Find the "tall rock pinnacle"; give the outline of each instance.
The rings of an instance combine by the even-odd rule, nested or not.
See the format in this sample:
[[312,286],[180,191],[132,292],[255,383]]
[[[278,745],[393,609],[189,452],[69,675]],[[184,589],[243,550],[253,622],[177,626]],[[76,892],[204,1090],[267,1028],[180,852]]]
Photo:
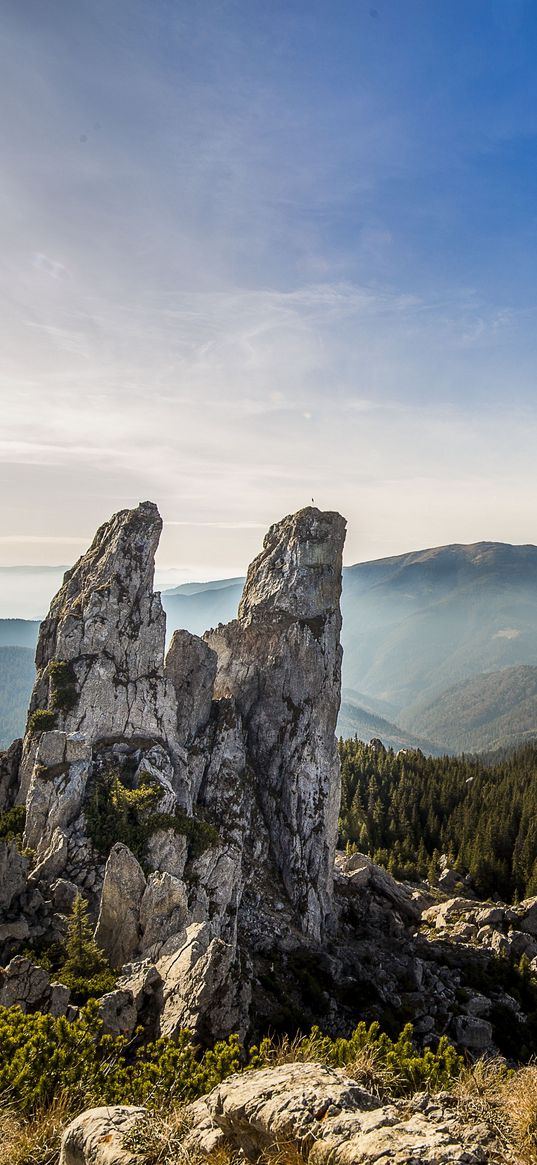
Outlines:
[[[90,742],[103,738],[139,735],[165,739],[170,708],[163,677],[165,617],[158,594],[153,594],[154,557],[163,524],[156,505],[146,501],[134,509],[121,511],[100,527],[89,549],[67,574],[41,626],[36,655],[37,676],[30,703],[30,720],[37,710],[49,710],[55,714],[56,727],[68,732],[82,732]],[[27,733],[23,771],[31,764],[32,742]]]
[[234,697],[246,725],[248,754],[278,870],[306,934],[319,939],[330,915],[333,866],[340,796],[339,768],[334,731],[340,702],[341,657],[340,636],[341,564],[346,522],[339,514],[309,507],[269,528],[262,551],[249,569],[237,620],[206,635],[206,641],[218,656],[215,697]]

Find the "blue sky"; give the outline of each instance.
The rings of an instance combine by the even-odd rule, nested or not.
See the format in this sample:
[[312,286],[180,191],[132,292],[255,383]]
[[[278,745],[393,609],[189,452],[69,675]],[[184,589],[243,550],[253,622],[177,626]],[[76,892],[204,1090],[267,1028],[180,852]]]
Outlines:
[[109,513],[148,496],[157,501],[166,522],[159,563],[186,578],[240,573],[256,551],[265,526],[311,500],[349,518],[347,562],[453,541],[535,541],[537,138],[537,7],[532,0],[308,0],[106,0],[3,0],[0,50],[0,116],[2,127],[0,326],[2,334],[0,464],[0,563],[70,562]]

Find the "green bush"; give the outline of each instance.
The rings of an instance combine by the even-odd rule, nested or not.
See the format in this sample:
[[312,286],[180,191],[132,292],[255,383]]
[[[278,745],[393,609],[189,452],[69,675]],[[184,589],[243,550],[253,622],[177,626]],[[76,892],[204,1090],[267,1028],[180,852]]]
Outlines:
[[53,710],[67,712],[71,710],[76,705],[78,698],[75,673],[72,664],[66,661],[56,660],[51,660],[48,665],[47,672],[50,680],[51,698],[51,706]]
[[54,729],[56,725],[56,716],[55,712],[45,709],[36,709],[31,715],[28,722],[28,732],[32,735],[39,735],[44,732]]
[[167,814],[156,811],[162,796],[162,787],[150,773],[141,773],[138,788],[130,788],[125,785],[117,770],[100,774],[94,779],[86,809],[86,821],[89,835],[97,851],[106,857],[116,842],[121,842],[127,846],[144,868],[146,861],[146,849],[149,839],[157,830],[171,828],[188,838],[190,858],[198,856],[209,846],[220,840],[217,830],[207,822],[191,817],[179,810],[174,814]]
[[25,805],[19,805],[0,813],[0,838],[8,841],[11,840],[22,841],[25,825]]
[[[418,1053],[412,1042],[413,1029],[411,1023],[405,1026],[396,1040],[381,1032],[379,1024],[375,1022],[368,1027],[362,1020],[349,1038],[340,1037],[333,1039],[314,1026],[309,1034],[293,1042],[285,1058],[291,1060],[315,1061],[350,1070],[367,1062],[363,1052],[368,1054],[368,1064],[374,1066],[373,1075],[382,1080],[387,1094],[394,1097],[411,1095],[425,1089],[434,1092],[448,1088],[461,1073],[465,1062],[445,1036],[441,1037],[435,1051],[428,1047]],[[278,1058],[278,1049],[268,1036],[258,1046],[250,1049],[249,1067],[262,1067]]]
[[98,1104],[150,1102],[156,1106],[170,1100],[190,1101],[203,1094],[240,1067],[240,1046],[237,1036],[232,1036],[200,1056],[189,1034],[182,1031],[175,1043],[165,1039],[134,1049],[126,1038],[104,1035],[96,1013],[96,1003],[92,1002],[83,1009],[79,1019],[73,1022],[39,1013],[28,1015],[15,1008],[0,1008],[0,1095],[21,1113],[31,1115],[47,1107],[61,1096],[67,1094],[71,1113]]
[[[39,1013],[28,1015],[15,1008],[0,1008],[0,1095],[29,1117],[67,1094],[70,1112],[97,1105],[122,1103],[158,1105],[193,1101],[243,1066],[247,1071],[272,1063],[277,1049],[269,1038],[245,1054],[235,1034],[201,1054],[188,1032],[181,1032],[175,1042],[163,1038],[145,1045],[119,1037],[104,1036],[95,1001],[84,1007],[78,1020],[72,1022]],[[461,1073],[463,1061],[443,1037],[436,1051],[427,1048],[421,1055],[412,1047],[411,1028],[407,1026],[395,1042],[379,1032],[377,1023],[368,1028],[362,1022],[349,1039],[334,1039],[322,1035],[318,1027],[293,1045],[287,1059],[314,1060],[341,1067],[352,1066],[366,1047],[390,1070],[393,1081],[391,1095],[409,1095],[424,1088],[433,1091],[449,1087]]]

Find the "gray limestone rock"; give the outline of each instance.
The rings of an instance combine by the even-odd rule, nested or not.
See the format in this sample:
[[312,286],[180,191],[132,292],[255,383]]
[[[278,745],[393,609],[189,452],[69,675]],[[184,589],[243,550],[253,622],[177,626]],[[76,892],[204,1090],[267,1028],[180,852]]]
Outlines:
[[210,714],[217,667],[217,659],[215,654],[203,640],[185,630],[176,630],[173,635],[165,662],[165,674],[173,686],[175,692],[177,705],[177,740],[183,744],[189,744],[207,724]]
[[69,848],[67,836],[60,828],[56,827],[49,842],[48,848],[44,852],[40,846],[38,863],[33,869],[28,879],[29,885],[36,886],[41,882],[48,884],[52,883],[64,871],[67,861]]
[[146,1109],[136,1106],[121,1106],[117,1105],[91,1109],[78,1116],[65,1130],[62,1137],[59,1165],[130,1165],[136,1161],[135,1155],[123,1148],[123,1141],[126,1135],[146,1114]]
[[6,751],[0,751],[0,812],[11,808],[15,802],[18,793],[19,775],[19,770],[22,754],[22,740],[17,738]]
[[73,883],[65,879],[60,878],[52,883],[51,890],[53,898],[53,903],[56,911],[63,915],[68,915],[71,911],[78,893],[78,887]]
[[9,909],[25,891],[29,865],[28,859],[20,854],[15,840],[7,841],[0,838],[0,910],[2,914]]
[[117,842],[111,850],[106,864],[99,916],[95,933],[95,938],[98,944],[106,954],[112,966],[118,968],[131,960],[138,950],[140,938],[140,909],[146,886],[146,880],[140,865],[127,846]]
[[105,1034],[116,1036],[123,1035],[129,1038],[133,1033],[137,1023],[138,1013],[131,990],[125,989],[117,989],[106,994],[99,999],[97,1014],[102,1023]]
[[520,905],[520,918],[518,924],[519,929],[533,936],[537,937],[537,896],[524,901]]
[[25,1012],[38,1010],[51,1013],[56,1016],[65,1015],[67,1011],[70,993],[68,988],[59,983],[51,984],[49,974],[41,967],[34,964],[24,956],[15,956],[4,970],[0,970],[0,1006],[7,1007],[17,1005]]
[[[83,803],[90,771],[89,761],[81,760],[56,770],[42,772],[37,764],[32,774],[26,801],[26,823],[23,843],[36,851],[38,862],[48,849],[55,830],[59,829],[64,833],[68,833],[70,827],[81,810]],[[52,736],[58,737],[58,733],[46,733],[42,739]]]
[[317,1064],[292,1063],[230,1077],[189,1109],[192,1131],[185,1139],[184,1147],[187,1152],[208,1154],[225,1143],[249,1161],[255,1162],[284,1145],[293,1146],[314,1165],[367,1165],[388,1160],[395,1165],[475,1165],[491,1160],[490,1151],[495,1149],[494,1139],[484,1125],[463,1125],[455,1109],[444,1107],[440,1100],[422,1094],[406,1101],[383,1104],[359,1087],[344,1071]]
[[[163,524],[156,506],[146,501],[133,510],[122,510],[100,527],[89,549],[65,575],[62,587],[53,600],[48,614],[41,626],[36,655],[37,677],[30,703],[30,715],[39,708],[54,711],[58,728],[70,734],[81,733],[91,742],[104,738],[140,735],[165,742],[174,732],[176,716],[172,689],[163,676],[165,617],[158,594],[153,594],[154,557]],[[21,798],[26,795],[39,738],[27,731],[21,768]],[[55,663],[65,666],[58,686],[50,667]]]
[[206,922],[190,925],[178,939],[177,949],[173,953],[162,955],[156,967],[163,980],[163,1008],[161,1018],[161,1033],[172,1038],[187,1027],[210,1040],[221,1038],[227,1033],[240,1027],[244,1000],[239,998],[230,979],[230,972],[236,957],[234,946],[212,936],[211,926]]
[[233,697],[241,714],[247,735],[247,758],[256,778],[256,789],[270,839],[272,859],[305,933],[319,940],[331,915],[332,877],[340,794],[335,728],[339,708],[341,663],[340,630],[341,559],[346,525],[342,516],[309,508],[284,519],[269,530],[262,550],[249,569],[237,620],[204,636],[218,657],[215,697]]
[[139,919],[141,936],[140,941],[140,948],[145,958],[150,952],[152,958],[157,957],[161,947],[166,940],[184,928],[188,915],[188,898],[185,883],[168,872],[152,872],[149,877],[141,902]]
[[493,1031],[492,1026],[487,1020],[471,1015],[460,1015],[454,1021],[454,1035],[457,1042],[461,1047],[479,1051],[489,1048],[493,1045]]

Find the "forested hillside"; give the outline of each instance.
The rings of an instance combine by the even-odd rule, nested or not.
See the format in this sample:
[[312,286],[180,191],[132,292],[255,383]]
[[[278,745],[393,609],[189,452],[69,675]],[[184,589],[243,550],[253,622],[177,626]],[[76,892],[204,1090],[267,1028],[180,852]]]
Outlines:
[[433,758],[416,751],[392,752],[354,740],[339,741],[342,770],[342,791],[340,843],[352,843],[399,877],[424,877],[437,875],[439,854],[446,854],[462,874],[471,873],[477,894],[509,901],[537,893],[537,746],[528,746],[489,762],[464,756]]
[[537,667],[521,665],[475,676],[433,698],[428,695],[401,713],[402,730],[437,742],[439,746],[454,752],[470,751],[474,752],[510,745],[520,745],[537,737]]
[[23,731],[29,699],[35,675],[34,658],[35,650],[29,647],[0,645],[0,748],[6,748]]

